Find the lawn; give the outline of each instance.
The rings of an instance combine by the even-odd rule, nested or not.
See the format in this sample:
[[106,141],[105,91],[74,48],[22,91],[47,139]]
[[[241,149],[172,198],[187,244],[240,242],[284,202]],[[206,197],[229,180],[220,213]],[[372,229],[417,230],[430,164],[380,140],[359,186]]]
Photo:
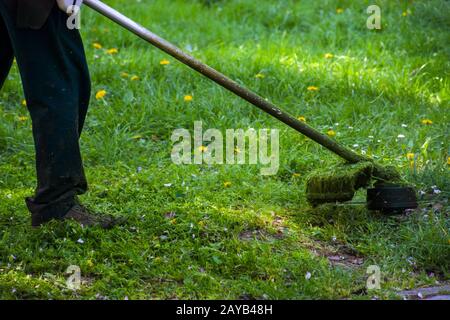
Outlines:
[[[274,102],[278,106],[356,151],[370,156],[383,164],[393,164],[419,192],[420,208],[401,215],[390,216],[365,210],[363,191],[349,204],[313,209],[306,202],[304,180],[313,169],[329,167],[341,161],[331,153],[98,15],[84,7],[81,28],[93,82],[92,101],[81,145],[91,191],[80,199],[93,210],[128,217],[128,224],[106,231],[57,221],[33,230],[23,198],[32,194],[35,186],[34,155],[31,127],[16,66],[0,94],[0,298],[9,299],[346,299],[395,298],[395,291],[443,283],[450,279],[450,224],[448,198],[450,190],[449,126],[450,76],[450,3],[446,1],[375,1],[167,0],[105,1],[155,32]],[[179,127],[193,131],[195,121],[202,121],[204,128],[231,129],[266,128],[280,130],[280,167],[276,175],[260,175],[261,165],[178,165],[171,162],[172,132]],[[368,5],[377,3],[382,11],[382,30],[369,30],[366,26]],[[66,269],[72,264],[81,268],[82,287],[75,291],[66,288]],[[378,265],[381,271],[381,290],[366,290],[367,266]]]

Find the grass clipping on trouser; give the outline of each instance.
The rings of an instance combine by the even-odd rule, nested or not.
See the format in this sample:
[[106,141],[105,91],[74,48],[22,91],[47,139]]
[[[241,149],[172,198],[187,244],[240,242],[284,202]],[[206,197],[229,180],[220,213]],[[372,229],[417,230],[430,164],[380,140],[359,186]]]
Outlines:
[[361,188],[366,188],[370,186],[372,178],[380,182],[393,183],[401,183],[401,178],[398,172],[392,167],[383,167],[370,161],[365,161],[354,164],[340,164],[333,167],[316,171],[309,175],[306,182],[306,196],[309,203],[315,206],[324,203],[343,202],[351,200],[354,196],[357,190]]

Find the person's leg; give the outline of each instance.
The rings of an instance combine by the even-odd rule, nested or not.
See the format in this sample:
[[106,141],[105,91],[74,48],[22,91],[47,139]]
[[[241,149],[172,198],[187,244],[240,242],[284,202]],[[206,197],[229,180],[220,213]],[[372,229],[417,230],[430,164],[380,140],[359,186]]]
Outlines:
[[1,16],[0,17],[0,45],[1,43],[0,52],[0,89],[1,89],[9,73],[14,57],[12,48],[8,33],[5,25]]
[[20,72],[28,108],[31,115],[36,152],[36,164],[38,184],[34,198],[27,198],[27,205],[32,214],[32,224],[37,225],[65,215],[76,202],[76,195],[86,192],[87,188],[79,146],[79,139],[88,107],[90,94],[90,79],[83,46],[78,30],[68,30],[66,24],[67,16],[55,6],[45,25],[39,30],[16,27],[16,15],[13,8],[6,7],[0,0],[0,13],[6,25]]

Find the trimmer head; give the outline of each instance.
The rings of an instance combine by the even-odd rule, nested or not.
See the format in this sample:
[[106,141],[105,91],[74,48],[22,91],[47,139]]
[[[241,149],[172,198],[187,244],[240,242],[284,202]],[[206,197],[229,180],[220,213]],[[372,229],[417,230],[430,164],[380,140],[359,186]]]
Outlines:
[[411,187],[392,184],[381,184],[367,190],[367,205],[369,210],[378,210],[387,213],[400,213],[407,209],[414,209],[418,207],[417,199],[415,190]]
[[[336,166],[327,170],[320,170],[311,174],[306,181],[306,196],[309,203],[315,206],[327,203],[345,202],[352,200],[357,190],[361,188],[367,188],[367,206],[369,210],[377,210],[386,213],[392,213],[401,212],[406,209],[413,209],[418,207],[415,190],[404,183],[396,171],[390,167],[382,167],[371,162],[361,162],[356,164],[345,164]],[[376,181],[373,188],[368,188],[372,184],[372,181]]]
[[306,182],[306,195],[308,202],[314,206],[326,203],[344,202],[352,199],[359,188],[367,187],[371,179],[373,170],[373,164],[370,162],[362,162],[357,164],[345,164],[336,166],[331,168],[318,170],[309,175]]

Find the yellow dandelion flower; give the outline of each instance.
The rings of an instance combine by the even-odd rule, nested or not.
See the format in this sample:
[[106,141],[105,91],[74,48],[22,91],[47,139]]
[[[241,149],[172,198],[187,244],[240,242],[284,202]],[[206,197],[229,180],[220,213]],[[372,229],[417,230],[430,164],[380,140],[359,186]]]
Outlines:
[[336,10],[337,14],[342,14],[344,11],[344,9],[342,8],[337,8]]
[[99,43],[93,43],[93,47],[96,49],[102,49],[102,45]]
[[232,183],[230,181],[226,181],[225,183],[224,181],[224,187],[226,188],[230,187]]
[[425,119],[421,120],[421,123],[425,125],[429,125],[433,124],[432,120],[428,119]]
[[131,81],[136,81],[141,79],[137,76],[135,75],[130,78]]
[[406,157],[407,157],[408,160],[414,160],[415,154],[413,153],[407,153]]
[[447,160],[447,165],[450,165],[450,157],[448,157]]
[[264,79],[265,77],[265,75],[261,73],[259,73],[254,76],[259,79]]
[[99,100],[104,98],[107,94],[106,90],[101,90],[97,92],[95,96],[96,99]]
[[200,146],[198,149],[200,150],[198,151],[205,152],[207,151],[207,147],[205,146]]
[[306,122],[306,118],[303,116],[300,116],[297,118],[299,121]]
[[27,106],[27,102],[24,98],[24,101],[23,99],[21,103],[22,105],[22,106],[26,107]]
[[316,86],[308,86],[307,89],[309,91],[317,91],[320,89]]
[[120,77],[127,78],[129,77],[129,74],[125,72],[122,72],[120,75],[122,76]]
[[117,48],[110,48],[112,49],[108,49],[106,52],[106,53],[111,55],[116,54],[119,52]]
[[23,122],[24,121],[28,120],[28,117],[26,116],[20,116],[19,115],[18,120]]
[[334,55],[330,53],[326,53],[324,56],[325,59],[330,59],[334,57]]
[[189,102],[193,101],[193,97],[190,95],[186,95],[185,97],[184,95],[184,100],[185,102]]
[[330,137],[332,137],[336,136],[336,132],[333,130],[331,129],[327,131],[327,135]]
[[160,61],[160,65],[169,65],[170,63],[170,61],[166,59],[164,59]]

